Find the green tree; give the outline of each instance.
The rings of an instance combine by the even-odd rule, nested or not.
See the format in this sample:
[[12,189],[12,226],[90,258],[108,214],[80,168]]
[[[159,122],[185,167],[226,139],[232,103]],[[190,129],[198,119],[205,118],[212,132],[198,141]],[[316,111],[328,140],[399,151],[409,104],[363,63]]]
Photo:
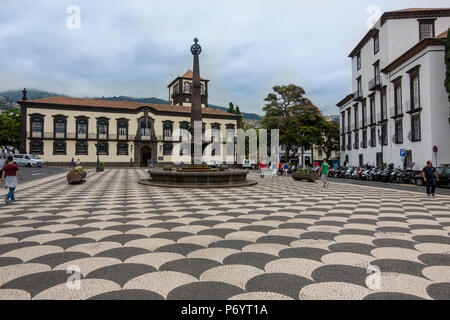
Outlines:
[[326,160],[329,161],[333,151],[339,151],[340,145],[340,125],[338,121],[327,121],[323,129],[323,135],[322,143],[317,145],[322,149],[326,156]]
[[235,112],[234,104],[231,102],[229,103],[229,107],[227,111],[229,113],[230,113],[234,114]]
[[17,109],[11,108],[10,110],[4,111],[0,114],[0,145],[5,148],[11,151],[10,148],[19,148],[20,144],[20,122],[21,118],[20,111]]
[[[447,38],[445,39],[439,39],[444,43],[445,49],[445,57],[446,71],[445,86],[446,90],[449,95],[448,99],[450,103],[450,27],[447,32]],[[450,122],[450,115],[449,117],[449,124]]]
[[265,100],[267,103],[263,109],[266,113],[262,121],[263,126],[267,129],[279,129],[280,144],[286,147],[286,161],[288,161],[290,156],[291,151],[310,149],[313,145],[322,144],[322,137],[321,133],[325,124],[325,120],[319,109],[308,99],[304,96],[305,92],[303,88],[292,84],[285,86],[275,86],[273,89],[274,93],[270,93]]
[[239,108],[239,106],[237,106],[235,110],[235,114],[241,116],[239,122],[239,127],[242,127],[243,123],[242,114]]

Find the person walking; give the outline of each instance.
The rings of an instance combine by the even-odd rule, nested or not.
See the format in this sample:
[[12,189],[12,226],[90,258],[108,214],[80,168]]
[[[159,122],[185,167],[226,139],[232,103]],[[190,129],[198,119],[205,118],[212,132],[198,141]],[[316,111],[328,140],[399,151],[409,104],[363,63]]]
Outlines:
[[324,160],[321,166],[321,172],[322,176],[321,179],[324,183],[324,187],[326,187],[330,184],[329,183],[327,180],[329,171],[329,166],[326,160]]
[[260,161],[259,164],[260,177],[263,178],[264,178],[264,172],[265,166],[264,162]]
[[428,196],[431,197],[429,196],[435,197],[436,188],[437,186],[437,182],[439,182],[439,177],[436,169],[433,165],[432,161],[428,161],[426,166],[423,169],[422,174],[423,180],[426,184],[426,191]]
[[72,156],[71,163],[72,169],[74,166],[74,159]]
[[17,176],[19,176],[21,182],[23,182],[23,178],[20,171],[18,166],[13,162],[13,156],[8,156],[7,160],[7,164],[3,166],[2,170],[2,174],[0,182],[0,185],[5,185],[9,190],[8,194],[4,198],[6,205],[16,201],[14,193],[17,185]]
[[284,169],[283,167],[284,171],[284,176],[287,176],[288,174],[289,166],[287,162],[284,164]]
[[81,165],[80,159],[77,159],[76,165],[77,167]]

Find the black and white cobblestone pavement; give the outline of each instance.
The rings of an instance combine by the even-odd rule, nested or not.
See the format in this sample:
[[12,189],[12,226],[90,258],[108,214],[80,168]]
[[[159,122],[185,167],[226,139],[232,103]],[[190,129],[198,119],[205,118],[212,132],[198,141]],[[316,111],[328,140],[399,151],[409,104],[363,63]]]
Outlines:
[[[100,173],[89,171],[87,183],[70,187],[62,176],[45,179],[31,186],[19,186],[17,194],[18,202],[12,205],[0,204],[0,299],[234,299],[238,300],[281,299],[450,299],[450,196],[440,196],[433,200],[421,193],[337,183],[325,189],[318,183],[299,182],[287,177],[264,178],[257,186],[237,189],[163,189],[139,185],[137,181],[147,176],[144,169],[113,169]],[[74,279],[68,268],[80,271],[80,281],[67,282]],[[260,179],[252,172],[251,179]]]

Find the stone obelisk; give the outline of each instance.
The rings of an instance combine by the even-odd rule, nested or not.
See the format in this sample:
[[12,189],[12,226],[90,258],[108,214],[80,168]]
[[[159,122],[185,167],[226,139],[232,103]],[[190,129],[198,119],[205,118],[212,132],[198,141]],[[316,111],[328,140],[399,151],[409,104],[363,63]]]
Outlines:
[[200,69],[199,64],[199,56],[202,50],[196,37],[194,40],[195,43],[191,46],[191,53],[194,55],[193,68],[192,101],[191,110],[191,117],[190,130],[192,135],[191,144],[191,163],[193,164],[200,165],[202,162],[202,117],[201,94]]

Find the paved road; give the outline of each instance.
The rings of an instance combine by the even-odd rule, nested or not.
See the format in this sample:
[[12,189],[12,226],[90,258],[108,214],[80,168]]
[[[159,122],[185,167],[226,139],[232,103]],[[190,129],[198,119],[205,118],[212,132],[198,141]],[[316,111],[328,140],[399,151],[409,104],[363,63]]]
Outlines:
[[[421,187],[416,185],[408,184],[400,184],[380,182],[368,181],[351,179],[331,178],[330,176],[329,181],[334,182],[350,184],[367,186],[378,187],[389,189],[393,189],[406,191],[421,192],[426,193],[425,187]],[[437,188],[437,194],[450,195],[450,188]]]
[[51,167],[41,168],[34,168],[20,167],[21,172],[24,178],[24,182],[28,182],[49,177],[55,175],[68,171],[69,171],[69,168],[55,168]]
[[[63,178],[42,183],[36,187],[19,192],[18,202],[12,205],[0,204],[0,298],[31,299],[232,299],[243,300],[268,299],[450,299],[450,197],[446,196],[430,199],[418,193],[336,183],[325,189],[318,183],[298,182],[289,177],[265,177],[256,187],[219,190],[191,189],[168,189],[144,186],[137,183],[139,179],[148,177],[144,169],[109,169],[102,173],[89,170],[86,184],[70,187]],[[77,282],[67,282],[76,279],[68,270],[80,273]],[[253,172],[251,179],[260,179]]]

